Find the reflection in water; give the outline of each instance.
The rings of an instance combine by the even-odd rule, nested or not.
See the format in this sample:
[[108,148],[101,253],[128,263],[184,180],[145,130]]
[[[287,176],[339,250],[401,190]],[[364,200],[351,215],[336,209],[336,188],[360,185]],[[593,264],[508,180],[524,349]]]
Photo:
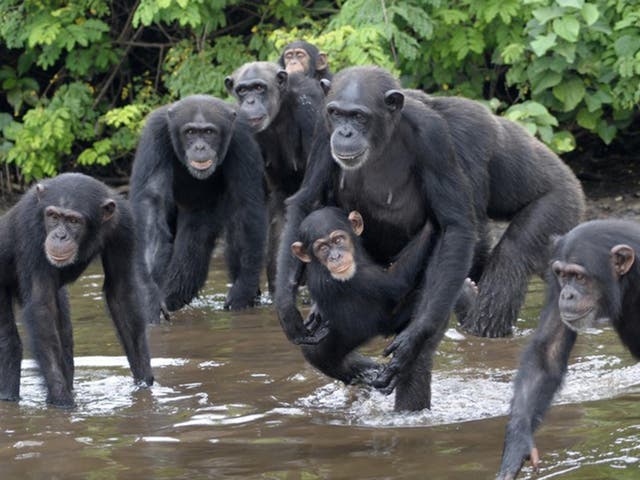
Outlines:
[[[200,300],[174,315],[173,323],[150,327],[149,335],[157,384],[142,390],[132,383],[127,363],[104,310],[101,294],[102,274],[95,266],[71,290],[76,349],[75,410],[67,411],[46,407],[45,394],[33,360],[24,360],[20,403],[0,403],[0,462],[3,478],[218,478],[319,479],[492,478],[498,466],[511,391],[511,382],[521,350],[534,327],[542,296],[540,283],[534,283],[513,339],[480,339],[459,332],[453,323],[435,357],[432,410],[403,415],[393,411],[393,399],[364,388],[348,387],[328,379],[307,366],[297,348],[287,343],[267,298],[262,307],[238,313],[221,311],[227,287],[223,270],[216,265]],[[544,462],[538,478],[632,478],[640,466],[640,421],[636,404],[640,396],[640,369],[618,343],[611,329],[602,329],[580,337],[574,353],[566,383],[537,438]],[[368,346],[368,353],[378,356],[386,342],[382,339]],[[531,478],[531,470],[526,468],[521,478]]]

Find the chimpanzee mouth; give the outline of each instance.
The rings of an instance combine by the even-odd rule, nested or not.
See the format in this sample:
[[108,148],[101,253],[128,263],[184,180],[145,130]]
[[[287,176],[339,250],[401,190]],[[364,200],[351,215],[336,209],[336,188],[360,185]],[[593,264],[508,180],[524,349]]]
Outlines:
[[50,249],[45,249],[45,251],[47,258],[51,264],[58,267],[62,267],[73,263],[75,259],[76,250],[73,248],[66,250],[62,249],[53,251]]
[[330,272],[332,277],[337,280],[342,281],[346,281],[351,279],[355,275],[356,269],[356,265],[352,263],[348,263],[337,267],[331,268]]
[[196,161],[194,160],[190,161],[190,166],[197,170],[205,170],[209,168],[213,165],[214,161],[211,159],[204,161]]
[[337,152],[332,148],[332,154],[336,162],[344,168],[347,169],[355,169],[361,166],[367,158],[368,149],[366,148],[360,151],[351,153]]
[[572,330],[577,332],[582,331],[589,328],[595,324],[595,308],[591,308],[587,310],[582,312],[575,312],[569,313],[565,312],[561,312],[560,316],[563,323]]
[[247,118],[249,123],[252,128],[257,129],[261,127],[266,117],[265,115],[261,115],[263,116]]

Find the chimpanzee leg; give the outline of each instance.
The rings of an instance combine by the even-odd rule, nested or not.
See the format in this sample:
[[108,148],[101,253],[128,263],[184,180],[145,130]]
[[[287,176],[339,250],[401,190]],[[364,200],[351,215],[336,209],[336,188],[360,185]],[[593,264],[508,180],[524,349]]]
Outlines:
[[542,271],[550,254],[551,236],[565,233],[578,223],[583,212],[583,205],[574,198],[574,192],[552,191],[525,207],[513,218],[504,234],[492,252],[478,284],[479,291],[477,300],[464,322],[465,328],[475,335],[490,337],[506,336],[511,332],[511,328],[524,301],[529,277],[534,273]]
[[20,340],[13,313],[12,297],[10,291],[4,288],[0,288],[0,400],[18,401],[19,397],[20,382],[22,353],[22,345]]
[[30,287],[30,292],[25,293],[25,302],[23,312],[24,323],[29,333],[33,353],[43,375],[47,389],[47,402],[60,407],[71,407],[75,405],[67,377],[69,371],[65,368],[64,351],[59,330],[60,320],[60,313],[58,309],[58,290],[54,285],[47,282],[34,281]]
[[426,408],[430,408],[431,396],[431,382],[433,362],[433,355],[445,332],[448,327],[448,323],[443,323],[438,332],[427,339],[420,352],[410,371],[400,375],[395,391],[395,398],[394,411],[418,411]]
[[367,384],[376,377],[382,366],[372,359],[342,346],[341,345],[342,340],[338,338],[330,332],[318,345],[302,345],[302,352],[306,360],[313,366],[326,375],[341,381],[347,384],[355,384],[362,383]]
[[163,284],[166,305],[169,310],[176,310],[189,303],[195,298],[205,282],[208,274],[211,255],[217,237],[222,227],[220,216],[204,211],[194,211],[180,209],[178,213],[176,232],[172,257]]
[[62,370],[66,380],[68,389],[73,390],[74,369],[73,342],[73,334],[70,316],[70,309],[66,289],[63,287],[58,290],[57,297],[57,308],[58,312],[57,319],[57,328],[59,333],[62,350]]

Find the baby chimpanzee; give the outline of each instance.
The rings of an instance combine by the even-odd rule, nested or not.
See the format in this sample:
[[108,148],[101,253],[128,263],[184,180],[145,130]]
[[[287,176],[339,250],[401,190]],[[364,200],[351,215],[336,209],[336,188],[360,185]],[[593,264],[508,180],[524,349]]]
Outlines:
[[[380,370],[380,365],[373,360],[354,351],[358,347],[377,335],[392,335],[402,330],[409,321],[413,305],[412,294],[431,248],[432,225],[427,222],[418,236],[403,249],[391,267],[385,269],[370,259],[361,244],[360,235],[364,228],[362,217],[356,210],[347,215],[338,208],[326,207],[313,212],[301,223],[299,237],[291,246],[294,255],[307,264],[307,284],[315,306],[306,322],[315,324],[315,329],[327,329],[326,336],[316,345],[303,345],[302,351],[307,361],[322,372],[347,384],[362,382],[368,384]],[[428,384],[420,376],[428,378],[430,369],[426,372],[424,366],[419,365],[412,371],[406,373],[397,384],[395,408],[400,411],[411,407],[417,395],[429,395]]]

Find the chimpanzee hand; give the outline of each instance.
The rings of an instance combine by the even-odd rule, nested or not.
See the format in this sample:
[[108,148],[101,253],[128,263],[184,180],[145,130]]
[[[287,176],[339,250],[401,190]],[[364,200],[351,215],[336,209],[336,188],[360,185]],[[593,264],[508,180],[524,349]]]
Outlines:
[[533,439],[532,435],[522,428],[511,424],[508,424],[505,442],[500,469],[497,480],[511,480],[515,479],[525,460],[529,459],[535,471],[537,471],[539,464],[539,455]]
[[231,287],[227,295],[224,305],[224,309],[237,310],[242,310],[254,306],[259,300],[260,292],[259,288],[248,286],[237,280]]
[[386,395],[391,394],[395,388],[402,373],[410,370],[412,365],[419,353],[422,343],[415,340],[420,337],[416,335],[410,325],[401,332],[394,339],[383,352],[385,356],[393,354],[393,357],[382,372],[372,384],[376,388]]
[[306,321],[304,323],[300,312],[293,304],[285,308],[277,308],[278,316],[282,327],[289,341],[297,345],[316,345],[328,335],[329,331],[327,322],[323,320],[319,313],[312,309]]

